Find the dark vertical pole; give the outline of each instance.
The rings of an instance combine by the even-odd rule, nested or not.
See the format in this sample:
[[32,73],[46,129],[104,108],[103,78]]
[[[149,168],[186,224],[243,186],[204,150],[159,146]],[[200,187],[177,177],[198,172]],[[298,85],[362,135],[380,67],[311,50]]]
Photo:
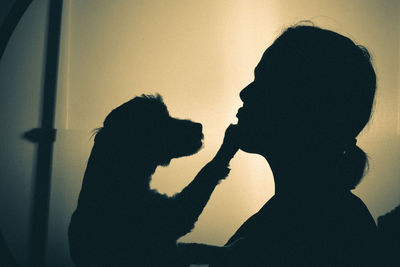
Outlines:
[[45,70],[41,117],[41,127],[39,131],[36,168],[35,173],[32,214],[32,218],[30,246],[30,264],[34,267],[41,267],[45,266],[45,257],[48,222],[49,210],[51,171],[52,163],[53,145],[54,139],[50,133],[54,133],[54,127],[55,107],[57,83],[61,24],[62,6],[62,0],[49,0],[48,27],[45,61]]

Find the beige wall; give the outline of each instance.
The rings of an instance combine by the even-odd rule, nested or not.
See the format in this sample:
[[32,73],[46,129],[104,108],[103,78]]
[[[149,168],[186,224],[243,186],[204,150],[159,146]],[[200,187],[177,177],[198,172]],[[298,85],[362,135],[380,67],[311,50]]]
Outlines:
[[[359,139],[360,145],[371,157],[371,171],[356,191],[364,200],[375,217],[400,202],[400,195],[395,190],[400,184],[397,174],[398,145],[399,133],[396,129],[398,123],[399,87],[398,79],[399,67],[399,25],[398,21],[399,7],[397,1],[279,1],[72,1],[70,30],[68,106],[68,129],[88,131],[100,125],[106,114],[114,107],[134,96],[143,93],[160,92],[173,115],[204,123],[205,148],[193,157],[175,160],[168,168],[160,168],[154,178],[152,185],[161,191],[171,194],[181,189],[211,157],[222,140],[224,129],[229,123],[235,121],[236,109],[241,106],[238,92],[253,79],[253,70],[265,49],[285,27],[304,19],[310,19],[320,26],[329,28],[351,37],[355,41],[366,46],[372,53],[378,77],[378,87],[376,105],[372,123]],[[185,240],[189,239],[222,244],[244,219],[257,210],[274,193],[271,174],[262,158],[240,152],[232,162],[232,172],[228,179],[218,187],[196,228]]]
[[[359,144],[370,156],[370,172],[355,191],[365,202],[375,218],[400,204],[400,171],[398,161],[400,157],[399,62],[400,23],[399,19],[400,7],[398,1],[342,0],[318,0],[298,1],[278,0],[206,1],[64,0],[62,42],[56,124],[58,134],[55,146],[48,256],[49,266],[56,266],[63,262],[69,264],[66,233],[70,215],[75,207],[87,158],[93,141],[89,139],[91,130],[101,125],[103,119],[111,109],[139,94],[158,92],[163,95],[171,115],[201,122],[204,128],[205,146],[199,153],[191,157],[174,160],[168,168],[158,168],[152,182],[152,187],[169,194],[180,191],[215,153],[222,140],[225,127],[235,120],[236,109],[242,105],[238,94],[253,78],[253,71],[263,52],[285,27],[304,19],[310,19],[320,26],[335,30],[366,46],[372,53],[378,77],[378,87],[375,110],[372,122],[359,138]],[[259,209],[274,193],[272,175],[265,160],[259,156],[240,152],[232,159],[230,176],[218,186],[193,231],[180,240],[222,245],[245,220]],[[39,103],[31,86],[40,87],[41,52],[39,41],[43,34],[33,32],[44,27],[45,1],[34,1],[27,14],[35,14],[32,21],[22,25],[26,31],[11,44],[0,66],[1,89],[30,91],[33,106]],[[23,196],[23,206],[29,203],[30,182],[29,178],[18,193],[16,182],[1,182],[1,190]],[[32,106],[30,124],[13,119],[16,129],[9,134],[14,136],[37,120],[38,111]],[[29,212],[27,208],[18,209],[25,215],[17,215],[3,206],[10,221],[21,222],[14,229],[26,229],[22,222]],[[24,251],[16,245],[18,240],[2,221],[1,227],[7,230],[6,237],[16,251]],[[14,147],[7,147],[3,159],[10,153],[16,158],[32,153],[31,148],[22,148],[25,153],[16,154]],[[23,177],[27,178],[31,173],[30,158],[26,160]],[[3,105],[11,118],[15,107]],[[13,173],[18,167],[10,164],[6,172]],[[21,46],[29,56],[21,56]],[[11,72],[16,78],[6,82]],[[10,201],[11,197],[3,198],[1,202]],[[25,115],[29,109],[27,104],[24,108]]]

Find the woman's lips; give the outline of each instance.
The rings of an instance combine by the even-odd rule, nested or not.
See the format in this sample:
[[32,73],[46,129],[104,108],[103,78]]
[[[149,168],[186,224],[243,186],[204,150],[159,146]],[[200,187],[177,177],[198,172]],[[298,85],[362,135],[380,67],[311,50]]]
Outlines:
[[236,116],[238,118],[238,120],[243,112],[243,107],[242,107],[240,108],[239,108],[237,113]]

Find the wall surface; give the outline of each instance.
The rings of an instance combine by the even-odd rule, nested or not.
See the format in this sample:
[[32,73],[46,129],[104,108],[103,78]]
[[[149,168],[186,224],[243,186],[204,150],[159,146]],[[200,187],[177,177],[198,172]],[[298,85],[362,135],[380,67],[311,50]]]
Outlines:
[[[238,92],[253,80],[253,71],[263,52],[284,28],[302,20],[312,20],[316,25],[334,30],[367,47],[373,56],[378,79],[378,87],[374,114],[371,122],[358,138],[358,144],[369,154],[371,170],[354,192],[366,203],[375,219],[400,204],[400,168],[397,163],[400,157],[400,74],[400,35],[400,2],[392,0],[325,0],[291,1],[287,0],[197,1],[183,1],[65,0],[64,5],[56,126],[59,132],[55,144],[49,233],[48,266],[69,266],[66,232],[71,214],[75,208],[88,156],[93,142],[90,138],[92,129],[100,126],[106,115],[115,107],[137,95],[160,92],[173,116],[202,122],[205,139],[205,147],[195,156],[173,160],[169,167],[156,169],[151,186],[161,192],[171,195],[181,190],[214,155],[222,141],[224,132],[229,123],[236,122],[235,114],[241,103]],[[2,173],[0,201],[2,215],[1,228],[15,255],[23,261],[28,220],[33,154],[33,146],[24,142],[17,136],[24,131],[37,126],[39,110],[43,36],[46,1],[34,1],[12,38],[5,56],[0,63],[0,77],[3,121],[8,125],[1,133],[1,155]],[[264,158],[239,151],[231,163],[231,174],[216,189],[193,231],[179,241],[222,245],[248,217],[257,212],[274,193],[272,174]]]
[[[0,135],[0,228],[9,247],[14,255],[23,267],[27,264],[30,213],[32,194],[32,179],[34,170],[35,154],[35,145],[23,140],[21,137],[24,132],[39,126],[39,119],[41,96],[44,48],[47,8],[47,0],[35,0],[29,7],[16,28],[0,61],[0,119],[2,123]],[[9,6],[9,0],[3,3]]]

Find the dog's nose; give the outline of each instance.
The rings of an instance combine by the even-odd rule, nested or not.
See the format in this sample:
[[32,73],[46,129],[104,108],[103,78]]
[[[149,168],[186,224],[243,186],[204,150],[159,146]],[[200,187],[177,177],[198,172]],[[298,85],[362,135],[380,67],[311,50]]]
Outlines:
[[200,131],[202,131],[202,124],[200,123],[195,123],[195,128]]

